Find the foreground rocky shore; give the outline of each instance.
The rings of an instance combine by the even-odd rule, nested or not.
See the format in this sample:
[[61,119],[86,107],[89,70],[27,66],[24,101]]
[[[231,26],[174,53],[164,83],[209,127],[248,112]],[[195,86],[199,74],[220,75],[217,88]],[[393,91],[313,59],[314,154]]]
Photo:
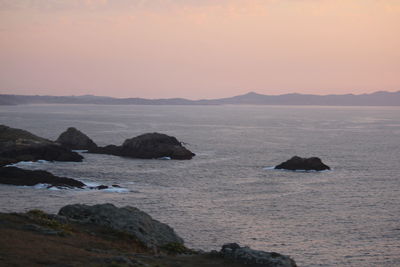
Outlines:
[[203,266],[208,267],[227,266],[238,267],[242,266],[267,267],[295,267],[296,263],[287,256],[272,252],[258,251],[232,243],[223,245],[220,251],[205,252],[192,250],[184,246],[183,239],[178,236],[171,227],[153,219],[147,214],[134,207],[126,207],[118,208],[111,204],[106,204],[90,206],[78,204],[63,207],[57,215],[45,213],[39,210],[32,210],[26,213],[0,213],[0,266],[145,266],[174,267],[179,266],[198,267]]

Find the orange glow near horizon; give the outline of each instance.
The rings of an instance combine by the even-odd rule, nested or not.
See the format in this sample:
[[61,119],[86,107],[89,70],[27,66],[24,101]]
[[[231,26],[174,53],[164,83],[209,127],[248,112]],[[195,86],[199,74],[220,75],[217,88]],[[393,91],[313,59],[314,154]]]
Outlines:
[[89,94],[122,97],[144,97],[149,98],[182,97],[194,99],[224,97],[254,91],[264,94],[306,93],[323,94],[366,93],[380,90],[395,91],[400,90],[400,1],[394,0],[225,0],[218,1],[142,0],[85,0],[54,1],[46,0],[0,0],[0,93],[22,94],[76,95]]

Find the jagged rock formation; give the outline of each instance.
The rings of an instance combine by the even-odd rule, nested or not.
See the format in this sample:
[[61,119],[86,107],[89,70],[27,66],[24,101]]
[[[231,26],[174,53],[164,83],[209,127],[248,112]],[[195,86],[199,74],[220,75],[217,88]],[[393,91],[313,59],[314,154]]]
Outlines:
[[21,161],[34,161],[38,160],[59,161],[82,161],[83,157],[77,153],[73,152],[66,148],[54,142],[37,136],[24,130],[9,127],[4,125],[0,125],[0,166]]
[[287,256],[278,253],[272,252],[267,252],[256,250],[251,249],[248,247],[241,247],[236,243],[230,243],[222,246],[220,253],[223,257],[252,267],[295,267],[297,266],[294,260]]
[[297,170],[316,170],[314,171],[330,170],[330,167],[326,165],[322,162],[320,158],[316,157],[307,158],[303,158],[296,156],[295,156],[290,159],[274,167],[276,169]]
[[97,145],[86,135],[80,131],[73,127],[70,127],[64,132],[60,135],[56,141],[56,142],[69,149],[76,150],[89,150],[97,148]]
[[191,159],[195,154],[187,149],[174,137],[159,133],[147,133],[130,139],[126,139],[121,146],[110,145],[105,147],[101,147],[88,151],[92,153],[109,154],[113,155],[126,157],[148,159],[170,157],[168,158],[182,160]]
[[105,226],[115,230],[128,233],[134,236],[148,248],[156,248],[168,245],[169,244],[183,244],[183,239],[178,236],[171,227],[154,219],[149,215],[137,208],[128,206],[120,208],[115,207],[113,204],[101,204],[92,206],[79,204],[68,205],[60,209],[58,215],[64,216],[71,219],[78,220],[84,223],[97,224],[95,225]]

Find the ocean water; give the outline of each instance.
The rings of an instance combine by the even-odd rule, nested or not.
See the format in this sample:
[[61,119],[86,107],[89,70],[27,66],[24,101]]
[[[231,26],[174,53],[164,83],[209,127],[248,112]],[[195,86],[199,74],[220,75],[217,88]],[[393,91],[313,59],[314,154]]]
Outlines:
[[[120,144],[126,139],[147,132],[160,132],[175,136],[197,155],[190,161],[128,159],[106,155],[82,154],[86,159],[81,163],[58,163],[44,162],[19,164],[23,168],[48,170],[57,175],[75,178],[85,182],[110,185],[119,183],[126,191],[50,190],[43,188],[0,186],[0,212],[22,211],[37,208],[52,212],[69,203],[112,203],[118,206],[130,205],[140,208],[155,218],[172,226],[185,240],[189,247],[206,250],[217,249],[225,242],[236,242],[258,249],[291,255],[300,266],[400,266],[400,107],[308,107],[286,106],[135,106],[27,105],[23,106],[0,106],[0,123],[27,130],[53,140],[68,127],[73,126],[87,134],[99,145]],[[295,155],[320,157],[333,171],[306,173],[273,170],[269,168]]]

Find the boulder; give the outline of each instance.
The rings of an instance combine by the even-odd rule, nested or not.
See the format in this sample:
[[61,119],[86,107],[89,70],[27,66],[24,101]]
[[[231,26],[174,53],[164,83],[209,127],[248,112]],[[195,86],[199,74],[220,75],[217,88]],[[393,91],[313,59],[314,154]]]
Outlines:
[[147,133],[127,140],[123,143],[121,152],[123,156],[129,157],[140,158],[158,158],[169,157],[172,159],[191,159],[195,154],[187,149],[174,137],[159,133]]
[[316,170],[314,171],[330,170],[330,167],[326,165],[322,162],[320,158],[316,157],[307,158],[303,158],[296,156],[295,156],[290,159],[274,167],[276,169],[297,170]]
[[83,157],[77,153],[70,150],[54,142],[37,136],[23,130],[9,127],[4,125],[0,125],[0,166],[21,161],[34,161],[38,160],[59,161],[75,161],[77,162],[82,161]]
[[191,158],[196,155],[187,149],[174,137],[159,133],[148,133],[129,139],[125,140],[122,146],[111,145],[91,150],[89,152],[93,153],[108,154],[119,156],[135,158],[148,159],[168,158],[182,160],[192,159]]
[[0,184],[16,185],[21,186],[33,186],[39,184],[46,184],[50,187],[54,186],[55,187],[77,188],[81,188],[85,186],[85,184],[81,182],[71,178],[61,177],[56,176],[46,171],[38,170],[26,170],[15,167],[0,167]]
[[183,239],[178,236],[171,227],[154,219],[144,212],[134,207],[127,206],[120,208],[116,207],[112,204],[101,204],[92,206],[80,204],[75,204],[73,205],[68,205],[60,209],[58,215],[64,216],[70,219],[78,220],[83,223],[88,223],[108,227],[114,230],[125,232],[134,236],[144,245],[149,248],[158,248],[170,244],[183,244]]
[[86,135],[80,131],[73,127],[70,127],[64,132],[60,135],[56,141],[56,142],[69,149],[78,150],[88,150],[97,148],[97,145]]
[[287,256],[278,253],[272,252],[265,252],[263,251],[250,249],[249,247],[241,247],[235,243],[230,243],[222,246],[220,253],[223,257],[234,261],[242,264],[254,267],[295,267],[297,266],[294,260]]

